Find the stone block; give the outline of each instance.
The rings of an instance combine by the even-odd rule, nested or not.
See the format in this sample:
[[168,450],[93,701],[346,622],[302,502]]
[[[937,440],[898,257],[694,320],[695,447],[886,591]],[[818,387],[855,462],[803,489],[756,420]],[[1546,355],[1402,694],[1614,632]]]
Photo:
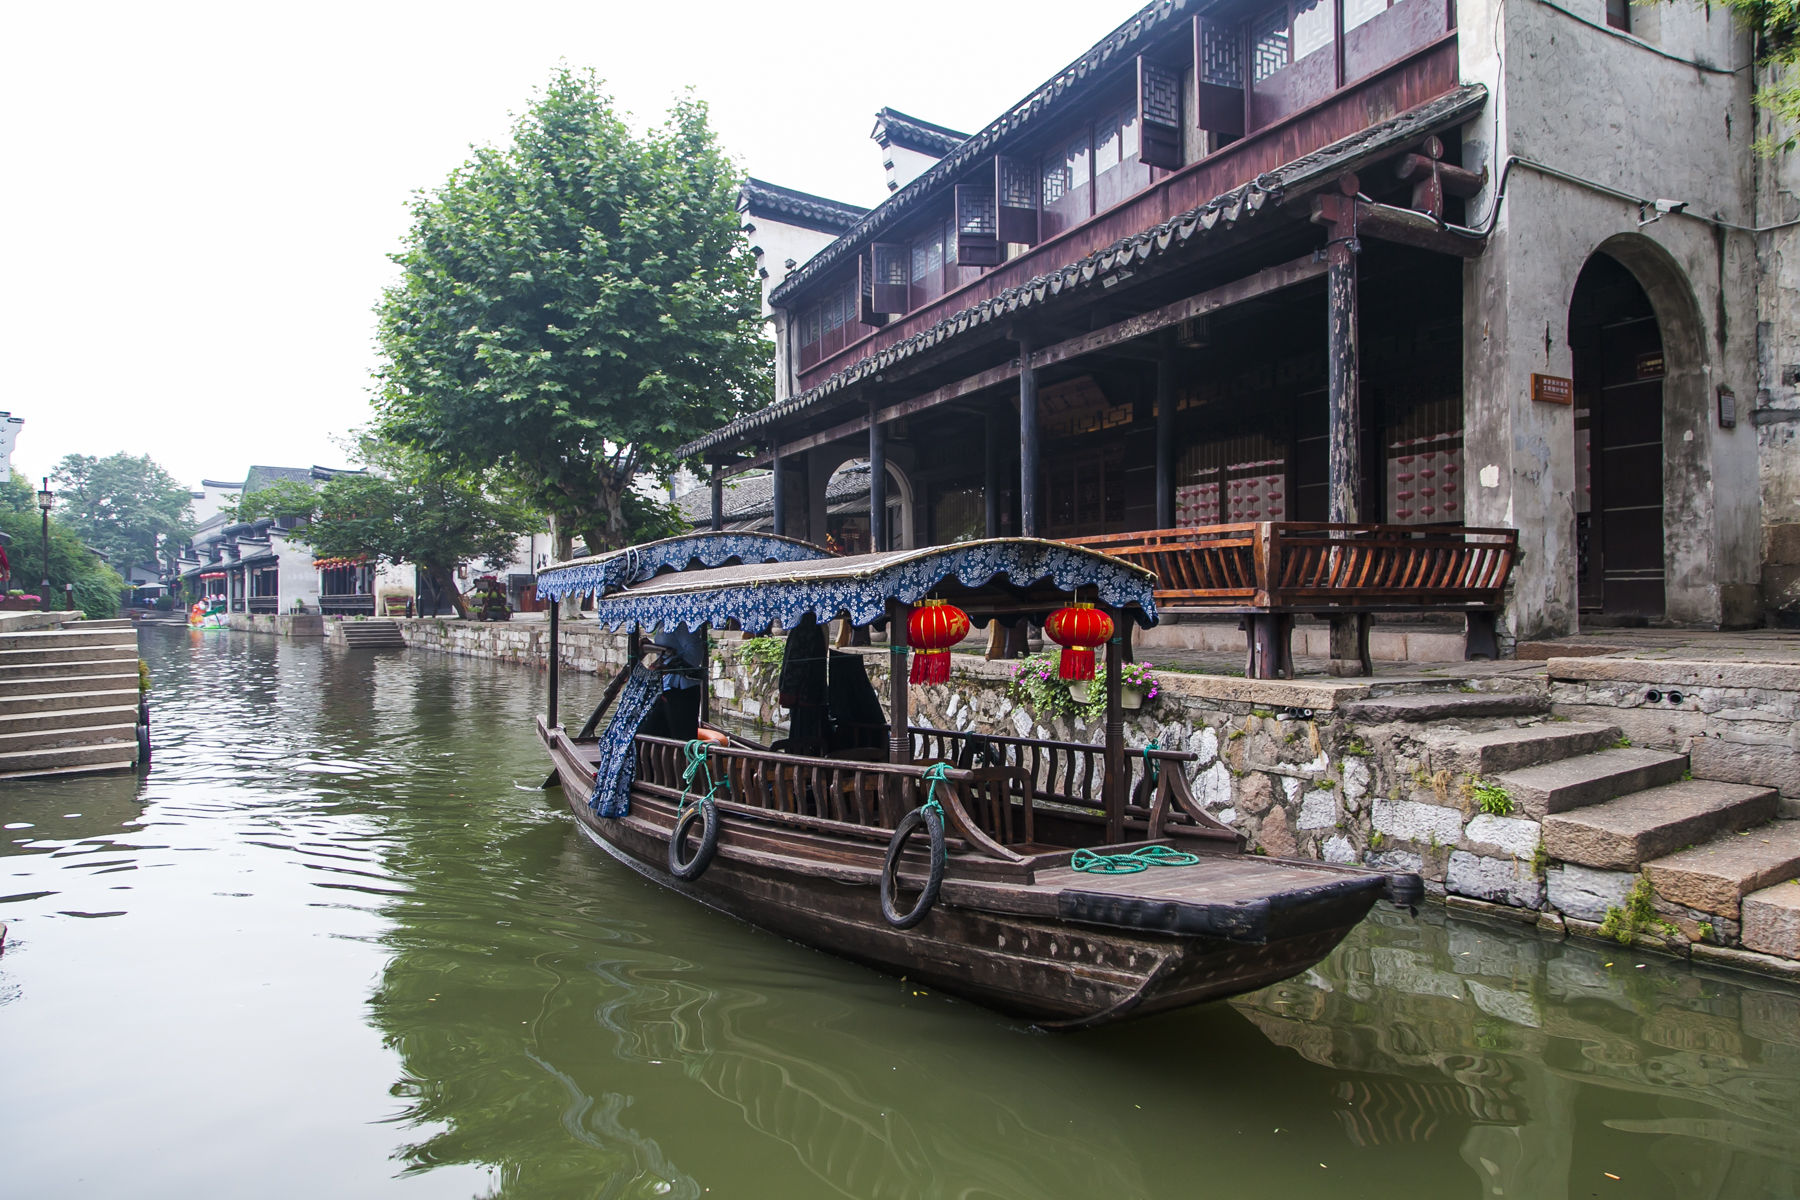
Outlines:
[[1740,834],[1724,834],[1701,846],[1651,861],[1644,867],[1659,897],[1707,913],[1738,920],[1742,896],[1800,875],[1800,822],[1776,821]]
[[1589,658],[1565,658],[1551,658],[1546,667],[1552,680],[1603,681],[1632,683],[1660,689],[1729,688],[1751,688],[1800,693],[1800,663],[1769,663],[1601,657]]
[[1470,821],[1463,834],[1465,842],[1496,848],[1500,853],[1528,860],[1534,856],[1540,841],[1541,827],[1537,821],[1498,816],[1482,813]]
[[1544,884],[1532,874],[1529,862],[1478,855],[1456,850],[1450,857],[1445,886],[1451,893],[1519,907],[1536,908],[1543,903]]
[[1375,829],[1388,837],[1411,842],[1428,844],[1434,840],[1441,845],[1454,845],[1461,839],[1463,823],[1461,812],[1456,809],[1411,801],[1378,800],[1374,802],[1372,822]]
[[1326,862],[1350,864],[1358,861],[1355,846],[1348,839],[1340,835],[1335,835],[1326,840],[1321,849],[1321,855]]
[[1430,633],[1410,632],[1405,636],[1405,661],[1418,662],[1455,662],[1464,660],[1466,650],[1466,638],[1463,632],[1434,632]]
[[1295,825],[1300,830],[1332,829],[1338,822],[1338,808],[1335,794],[1328,790],[1315,790],[1305,794],[1301,801],[1300,812]]
[[1372,869],[1390,873],[1410,874],[1421,874],[1425,868],[1424,858],[1420,855],[1406,850],[1390,850],[1370,851],[1365,857],[1365,864]]
[[1791,959],[1800,959],[1800,881],[1791,880],[1746,895],[1742,902],[1742,943],[1746,948]]
[[1800,797],[1800,754],[1790,745],[1731,741],[1720,738],[1703,738],[1694,740],[1689,749],[1690,764],[1696,777],[1705,779],[1775,788],[1783,797]]
[[1638,877],[1634,872],[1600,870],[1569,864],[1546,871],[1548,899],[1551,906],[1567,916],[1586,921],[1598,922],[1603,920],[1609,907],[1623,907],[1626,897]]

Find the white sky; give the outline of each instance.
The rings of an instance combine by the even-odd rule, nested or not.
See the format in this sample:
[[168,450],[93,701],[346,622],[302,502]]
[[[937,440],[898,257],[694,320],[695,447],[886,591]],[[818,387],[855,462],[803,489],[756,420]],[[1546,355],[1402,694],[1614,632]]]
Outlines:
[[35,479],[67,453],[147,452],[184,481],[239,479],[249,463],[341,465],[334,439],[368,418],[374,307],[406,230],[409,193],[438,185],[474,144],[504,142],[512,120],[559,62],[596,69],[640,126],[658,121],[678,89],[692,84],[708,103],[725,146],[758,178],[869,206],[886,195],[871,117],[883,105],[972,133],[1136,11],[1132,0],[908,0],[907,4],[648,2],[543,3],[49,4],[10,0],[0,8],[0,133],[5,182],[0,186],[2,409],[26,419],[12,463]]

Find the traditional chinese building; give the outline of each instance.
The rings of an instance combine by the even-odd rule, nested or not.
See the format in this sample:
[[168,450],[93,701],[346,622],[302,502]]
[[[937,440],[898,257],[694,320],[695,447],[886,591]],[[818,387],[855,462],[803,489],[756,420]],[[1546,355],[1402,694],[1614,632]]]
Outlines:
[[1501,642],[1569,633],[1582,621],[1740,627],[1800,618],[1800,489],[1793,455],[1800,335],[1783,247],[1793,236],[1793,192],[1780,163],[1757,158],[1750,40],[1722,8],[1533,0],[1157,0],[968,138],[885,109],[876,122],[893,192],[870,212],[750,183],[743,204],[765,246],[783,215],[804,214],[818,246],[768,275],[778,399],[683,448],[725,475],[771,468],[774,531],[824,540],[830,479],[846,461],[869,460],[874,541],[893,548],[1012,533],[1060,538],[1262,520],[1517,528],[1521,547],[1500,621]]

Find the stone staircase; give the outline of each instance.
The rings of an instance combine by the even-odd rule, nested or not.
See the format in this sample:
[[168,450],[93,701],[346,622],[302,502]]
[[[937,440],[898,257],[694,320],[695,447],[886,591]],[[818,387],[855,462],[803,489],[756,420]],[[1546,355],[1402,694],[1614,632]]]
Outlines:
[[339,628],[345,646],[354,649],[370,649],[405,648],[407,644],[396,621],[389,620],[340,621]]
[[1413,802],[1394,800],[1386,818],[1391,835],[1450,849],[1443,875],[1447,894],[1551,910],[1578,921],[1602,922],[1610,908],[1622,908],[1641,876],[1653,885],[1656,919],[1677,926],[1687,938],[1800,958],[1800,883],[1800,821],[1777,820],[1780,798],[1775,788],[1694,778],[1685,753],[1629,746],[1616,724],[1551,718],[1542,695],[1431,693],[1366,700],[1347,707],[1346,716],[1397,751],[1422,764],[1416,777],[1436,779],[1440,807],[1470,806],[1446,781],[1481,781],[1505,790],[1512,810],[1463,815],[1460,836],[1451,837],[1457,819],[1433,818],[1424,792],[1415,789]]
[[129,620],[64,622],[60,626],[0,631],[0,779],[131,769],[139,762],[139,694],[137,632]]

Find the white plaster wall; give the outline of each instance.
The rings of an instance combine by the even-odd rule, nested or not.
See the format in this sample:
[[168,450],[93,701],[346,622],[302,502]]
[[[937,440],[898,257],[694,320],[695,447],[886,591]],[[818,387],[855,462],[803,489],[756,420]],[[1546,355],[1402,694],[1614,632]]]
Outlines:
[[280,530],[271,530],[271,548],[279,557],[278,596],[278,613],[293,612],[296,601],[303,603],[309,611],[317,612],[319,602],[319,572],[313,565],[315,554],[309,546],[286,538]]
[[[1567,633],[1576,627],[1573,409],[1529,400],[1532,372],[1569,376],[1568,307],[1580,269],[1603,245],[1636,274],[1658,311],[1670,371],[1665,382],[1665,524],[1668,618],[1682,624],[1714,625],[1757,578],[1760,539],[1755,437],[1715,428],[1715,387],[1725,383],[1742,398],[1755,392],[1756,240],[1692,218],[1669,216],[1639,229],[1639,206],[1514,164],[1489,249],[1465,268],[1466,459],[1471,476],[1470,522],[1519,527],[1524,537],[1508,619],[1514,638]],[[1653,30],[1659,50],[1691,60],[1676,62],[1640,40],[1586,24],[1536,0],[1476,0],[1458,6],[1463,77],[1490,87],[1490,108],[1464,129],[1465,166],[1489,165],[1491,184],[1469,204],[1470,221],[1481,222],[1492,209],[1494,188],[1509,156],[1519,156],[1636,196],[1685,200],[1695,212],[1746,225],[1753,215],[1750,85],[1745,73],[1709,70],[1748,61],[1749,46],[1724,11],[1679,5],[1662,7]],[[1603,26],[1602,4],[1577,2],[1570,9]]]
[[886,179],[887,188],[890,193],[904,187],[940,161],[936,156],[896,145],[891,145],[882,149],[882,163]]
[[785,281],[788,275],[836,239],[835,235],[762,217],[746,216],[742,225],[762,281],[764,332],[774,342],[776,401],[787,398],[794,390],[794,374],[787,331],[788,313],[770,306],[770,293]]

